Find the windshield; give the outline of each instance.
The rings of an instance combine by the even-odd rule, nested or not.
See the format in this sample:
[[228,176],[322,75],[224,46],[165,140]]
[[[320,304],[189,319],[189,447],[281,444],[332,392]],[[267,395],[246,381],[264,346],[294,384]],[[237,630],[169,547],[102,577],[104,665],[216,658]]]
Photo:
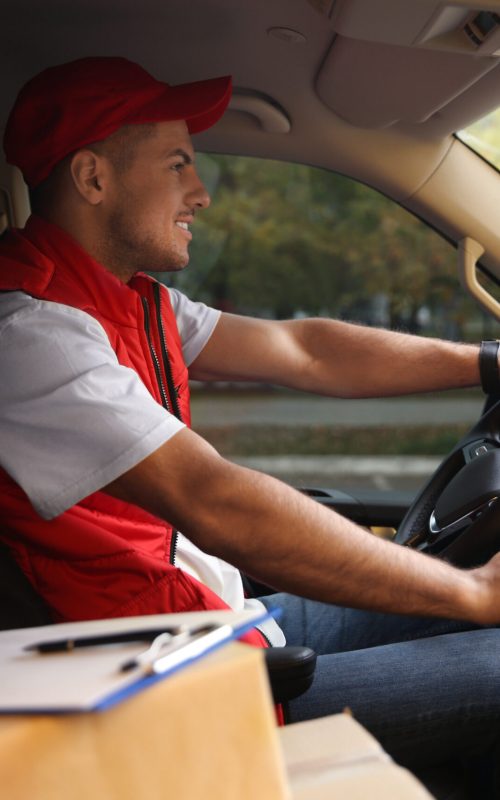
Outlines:
[[458,137],[495,167],[500,170],[500,107],[493,112],[482,118],[466,128],[456,133]]

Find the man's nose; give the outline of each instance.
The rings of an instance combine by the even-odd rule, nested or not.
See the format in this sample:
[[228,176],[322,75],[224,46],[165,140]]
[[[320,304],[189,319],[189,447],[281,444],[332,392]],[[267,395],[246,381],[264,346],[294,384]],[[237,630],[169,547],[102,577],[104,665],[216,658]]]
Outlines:
[[205,186],[197,174],[195,174],[194,184],[191,188],[189,195],[189,204],[202,209],[206,208],[210,205],[211,199],[209,194]]

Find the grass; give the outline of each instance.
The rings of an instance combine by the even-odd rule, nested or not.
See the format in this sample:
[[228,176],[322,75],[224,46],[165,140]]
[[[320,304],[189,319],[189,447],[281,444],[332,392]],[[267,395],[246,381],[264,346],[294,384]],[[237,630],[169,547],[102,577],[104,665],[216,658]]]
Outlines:
[[468,430],[469,425],[384,427],[375,428],[333,428],[329,426],[239,426],[197,428],[197,432],[213,445],[223,455],[253,456],[268,455],[445,455]]

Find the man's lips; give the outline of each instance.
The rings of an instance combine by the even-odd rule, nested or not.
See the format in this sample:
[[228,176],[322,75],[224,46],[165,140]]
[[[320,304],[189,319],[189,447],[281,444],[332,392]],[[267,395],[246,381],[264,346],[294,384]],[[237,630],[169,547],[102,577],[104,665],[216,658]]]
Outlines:
[[189,230],[189,222],[185,220],[176,220],[175,224],[189,240],[192,239],[192,235],[190,231]]

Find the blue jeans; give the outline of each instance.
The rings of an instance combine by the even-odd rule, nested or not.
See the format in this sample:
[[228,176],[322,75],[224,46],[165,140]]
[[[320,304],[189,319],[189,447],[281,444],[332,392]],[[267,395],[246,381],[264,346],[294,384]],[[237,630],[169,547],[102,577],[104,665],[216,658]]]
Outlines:
[[260,598],[269,609],[277,607],[283,610],[279,621],[289,645],[307,645],[318,653],[317,667],[312,688],[289,704],[289,721],[294,722],[340,712],[349,706],[355,718],[371,732],[396,761],[414,770],[463,758],[480,763],[496,751],[500,738],[500,644],[500,629],[475,628],[469,624],[436,619],[410,617],[349,609],[307,600],[283,592]]

